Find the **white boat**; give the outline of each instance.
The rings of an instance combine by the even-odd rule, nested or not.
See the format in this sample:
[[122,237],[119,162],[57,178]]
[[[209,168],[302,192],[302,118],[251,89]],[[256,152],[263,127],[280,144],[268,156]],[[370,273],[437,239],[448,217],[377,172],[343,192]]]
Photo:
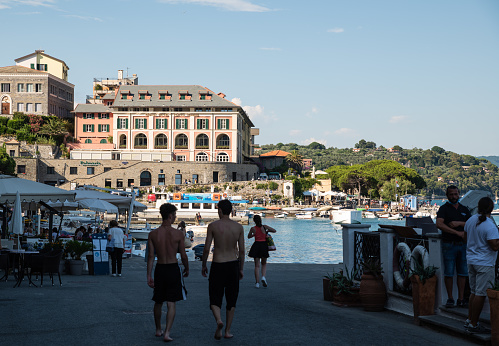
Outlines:
[[263,212],[256,212],[252,215],[256,216],[265,217],[265,213]]
[[289,215],[288,214],[287,212],[280,212],[275,214],[274,213],[274,218],[285,218]]
[[390,214],[388,213],[384,214],[380,214],[379,213],[378,218],[389,218],[390,216]]
[[186,225],[186,230],[187,232],[192,231],[195,237],[198,236],[206,236],[207,232],[207,227],[209,226],[204,224],[200,225],[188,225],[190,224]]
[[342,224],[344,223],[351,224],[361,223],[362,217],[362,211],[353,209],[346,209],[334,210],[334,209],[330,211],[331,215],[330,217],[333,223]]
[[305,212],[301,213],[296,213],[295,216],[298,219],[312,219],[315,214],[316,213],[310,212]]
[[496,209],[492,211],[491,214],[492,215],[499,215],[499,209]]
[[281,209],[284,211],[298,211],[301,209],[297,207],[285,207]]
[[246,209],[242,210],[236,210],[236,216],[239,217],[249,217],[249,218],[253,217],[254,213],[250,210]]
[[400,213],[396,213],[398,214],[395,214],[391,216],[388,217],[388,220],[402,220],[403,218],[403,217]]
[[377,219],[377,215],[374,212],[364,211],[362,217],[368,219]]
[[138,229],[130,228],[129,232],[131,236],[137,240],[147,240],[150,232],[152,231],[151,227],[149,223],[146,223],[146,225],[144,228]]

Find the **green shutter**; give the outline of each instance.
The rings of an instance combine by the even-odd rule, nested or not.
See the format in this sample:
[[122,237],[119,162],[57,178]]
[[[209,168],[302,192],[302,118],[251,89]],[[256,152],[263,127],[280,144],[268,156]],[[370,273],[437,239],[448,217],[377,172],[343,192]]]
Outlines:
[[138,118],[136,118],[135,121],[135,129],[138,129]]
[[159,129],[159,119],[156,119],[156,129]]
[[184,119],[185,129],[188,129],[188,119]]
[[98,124],[98,132],[103,132],[101,131],[102,129],[102,128],[101,124]]
[[98,119],[99,119],[103,118],[101,117],[101,113],[98,113]]
[[86,130],[86,126],[84,123],[83,125],[83,132],[87,132]]
[[49,65],[45,64],[45,69],[43,70],[47,71],[48,66]]
[[127,117],[125,124],[125,128],[128,129],[128,119]]
[[147,124],[147,119],[144,119],[144,129],[148,129]]
[[179,129],[180,127],[180,119],[176,119],[176,129]]
[[117,120],[117,129],[121,129],[121,122],[119,118]]
[[197,119],[197,129],[201,129],[201,119]]
[[95,119],[95,115],[96,114],[92,113],[91,118],[94,119]]
[[217,119],[217,129],[221,129],[221,119]]
[[206,129],[209,129],[209,119],[206,119]]
[[31,69],[35,69],[35,64],[31,64]]
[[165,119],[164,124],[164,129],[168,129],[168,119]]
[[91,127],[91,132],[95,132],[94,129],[94,124],[92,124]]
[[226,122],[226,129],[230,129],[230,119],[227,119]]

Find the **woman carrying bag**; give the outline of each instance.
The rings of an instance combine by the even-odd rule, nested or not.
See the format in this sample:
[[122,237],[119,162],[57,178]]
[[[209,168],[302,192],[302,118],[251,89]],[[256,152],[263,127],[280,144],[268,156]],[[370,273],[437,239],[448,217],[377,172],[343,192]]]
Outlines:
[[262,221],[260,216],[256,215],[253,218],[255,226],[251,228],[248,234],[248,239],[255,237],[255,241],[251,247],[248,256],[254,258],[255,268],[254,272],[255,276],[255,289],[260,287],[259,281],[260,282],[259,276],[260,268],[260,259],[261,261],[261,271],[262,275],[261,280],[263,286],[267,288],[267,281],[265,276],[267,267],[267,258],[269,257],[269,253],[267,239],[267,233],[270,232],[275,233],[276,230],[266,225],[262,225]]

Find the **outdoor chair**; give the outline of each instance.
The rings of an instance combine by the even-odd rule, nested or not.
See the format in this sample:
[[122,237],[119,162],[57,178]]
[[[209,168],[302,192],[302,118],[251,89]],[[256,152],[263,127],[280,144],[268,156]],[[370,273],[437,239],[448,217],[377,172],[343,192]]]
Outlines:
[[11,268],[10,265],[9,255],[7,252],[5,253],[2,252],[0,255],[0,270],[4,270],[5,274],[0,279],[0,280],[4,280],[7,281],[9,272]]
[[31,278],[33,274],[33,273],[40,274],[41,274],[41,283],[40,288],[43,284],[43,269],[45,257],[45,254],[32,254],[25,258],[26,262],[25,266],[28,274],[29,284],[30,285],[32,284],[32,280]]
[[63,254],[63,250],[55,250],[50,253],[45,255],[44,262],[43,261],[42,282],[43,285],[43,273],[49,273],[52,282],[52,286],[54,285],[53,278],[53,274],[57,272],[59,278],[60,286],[62,286],[62,284],[60,272],[60,262],[62,258]]

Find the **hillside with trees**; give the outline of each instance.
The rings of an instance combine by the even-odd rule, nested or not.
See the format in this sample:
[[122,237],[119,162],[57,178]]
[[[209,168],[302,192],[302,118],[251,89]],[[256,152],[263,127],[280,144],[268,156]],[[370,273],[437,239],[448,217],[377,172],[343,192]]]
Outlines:
[[[268,145],[262,145],[262,150],[258,153],[263,153],[275,150],[282,150],[300,155],[304,158],[311,159],[316,170],[325,170],[331,174],[341,168],[334,168],[340,166],[349,166],[362,165],[375,160],[388,160],[397,162],[407,168],[411,169],[424,179],[425,187],[420,186],[415,188],[419,194],[444,196],[446,187],[450,184],[456,184],[463,193],[473,189],[489,190],[494,194],[499,194],[499,168],[488,160],[484,158],[479,158],[469,155],[463,155],[448,151],[441,147],[435,146],[430,149],[422,149],[418,148],[408,149],[395,145],[391,148],[378,147],[376,143],[364,140],[360,140],[353,148],[327,148],[322,144],[314,142],[306,146],[299,145],[295,143]],[[284,164],[276,169],[282,173],[288,169],[288,165]],[[375,189],[381,189],[378,185]],[[369,196],[369,191],[365,191]]]

